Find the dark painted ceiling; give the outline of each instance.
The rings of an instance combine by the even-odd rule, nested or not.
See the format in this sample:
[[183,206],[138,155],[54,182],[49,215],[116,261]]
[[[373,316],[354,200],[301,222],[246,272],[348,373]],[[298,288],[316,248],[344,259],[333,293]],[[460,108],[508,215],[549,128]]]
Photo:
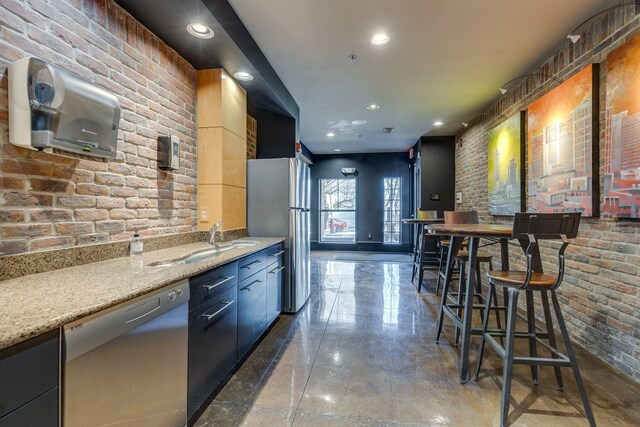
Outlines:
[[[182,56],[197,69],[224,68],[230,75],[237,71],[247,71],[255,77],[251,82],[237,82],[247,90],[249,100],[252,104],[295,118],[299,123],[299,107],[233,9],[226,0],[116,0],[117,3]],[[210,39],[199,39],[190,35],[186,30],[188,24],[197,22],[206,25],[213,29],[215,36]]]

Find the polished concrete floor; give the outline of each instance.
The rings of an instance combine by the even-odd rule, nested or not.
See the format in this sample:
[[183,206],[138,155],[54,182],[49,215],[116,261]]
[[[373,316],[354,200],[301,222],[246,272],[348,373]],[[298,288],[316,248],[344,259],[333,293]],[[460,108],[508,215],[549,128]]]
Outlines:
[[[500,360],[489,348],[480,379],[461,386],[457,378],[458,349],[453,344],[453,329],[448,321],[440,345],[434,342],[437,305],[433,292],[434,276],[427,277],[428,288],[420,295],[410,281],[411,264],[393,256],[393,262],[347,261],[339,261],[330,252],[312,254],[312,295],[308,304],[297,316],[281,316],[252,354],[215,398],[197,422],[197,426],[397,426],[410,425],[433,426],[498,426],[502,370]],[[510,415],[511,426],[588,426],[570,370],[564,369],[565,391],[560,393],[554,386],[553,370],[542,367],[540,385],[532,386],[528,366],[515,366]],[[579,361],[598,426],[640,426],[640,386],[610,369],[597,359],[582,351],[578,351]],[[470,362],[475,363],[477,338],[474,338]]]

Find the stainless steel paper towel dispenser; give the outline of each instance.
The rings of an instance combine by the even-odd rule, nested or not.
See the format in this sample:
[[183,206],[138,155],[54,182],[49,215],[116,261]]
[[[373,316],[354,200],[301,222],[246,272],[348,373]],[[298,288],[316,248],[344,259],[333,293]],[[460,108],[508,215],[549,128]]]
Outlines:
[[120,114],[120,105],[118,99],[111,93],[99,87],[70,71],[37,58],[23,58],[9,66],[9,139],[12,144],[31,149],[50,151],[54,149],[106,158],[115,158],[117,149],[117,137]]

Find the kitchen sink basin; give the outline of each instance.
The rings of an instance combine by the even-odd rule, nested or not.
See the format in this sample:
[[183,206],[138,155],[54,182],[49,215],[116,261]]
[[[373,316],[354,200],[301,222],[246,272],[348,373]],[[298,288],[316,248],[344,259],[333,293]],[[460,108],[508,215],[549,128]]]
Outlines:
[[202,261],[216,256],[224,252],[237,248],[254,246],[260,243],[256,241],[246,240],[217,244],[213,247],[197,251],[180,258],[156,261],[148,264],[151,267],[162,267],[191,264]]

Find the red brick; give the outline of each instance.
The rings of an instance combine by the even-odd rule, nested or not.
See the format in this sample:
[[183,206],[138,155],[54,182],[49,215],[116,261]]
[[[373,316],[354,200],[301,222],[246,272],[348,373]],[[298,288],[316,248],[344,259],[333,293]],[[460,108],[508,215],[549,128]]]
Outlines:
[[17,192],[11,192],[2,194],[2,199],[0,199],[0,206],[52,206],[53,201],[53,197],[51,195],[33,194]]
[[51,222],[70,221],[74,218],[71,210],[55,209],[39,209],[37,210],[31,210],[30,215],[31,221],[38,222]]
[[48,250],[61,248],[70,247],[74,245],[74,240],[72,237],[64,236],[60,236],[56,237],[51,237],[38,239],[30,241],[30,250],[34,251],[41,250]]
[[72,183],[65,181],[49,179],[41,179],[31,178],[30,182],[30,186],[31,190],[41,192],[60,193],[64,193],[69,191],[73,189]]
[[5,225],[0,228],[0,234],[3,239],[37,237],[51,234],[52,230],[52,226],[49,224],[22,224],[18,225]]

